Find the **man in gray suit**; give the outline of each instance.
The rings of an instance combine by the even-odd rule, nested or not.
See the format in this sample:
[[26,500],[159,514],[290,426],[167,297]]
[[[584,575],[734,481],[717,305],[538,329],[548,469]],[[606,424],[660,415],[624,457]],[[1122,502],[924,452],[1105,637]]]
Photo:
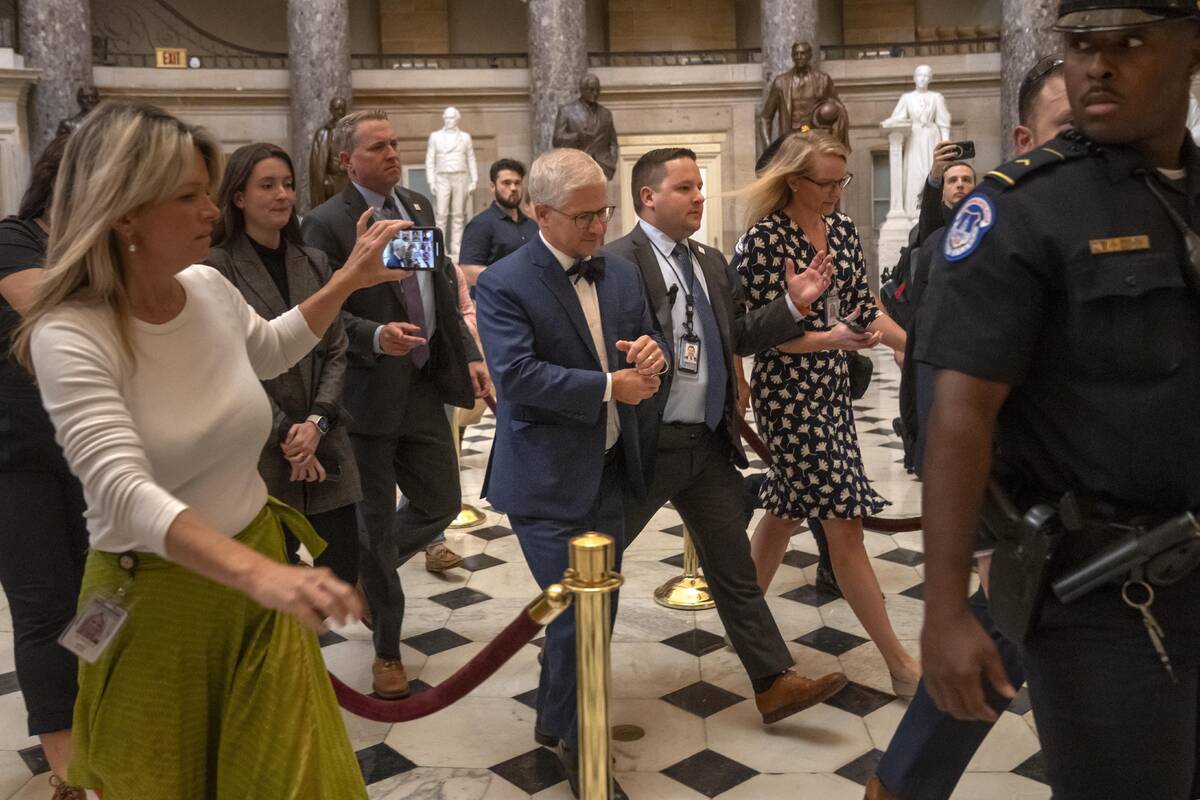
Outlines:
[[[457,280],[453,264],[444,256],[435,271],[397,271],[398,281],[355,292],[345,304],[343,315],[350,344],[345,403],[352,420],[350,433],[362,481],[363,499],[360,508],[363,547],[361,577],[374,625],[374,690],[386,699],[408,696],[410,687],[398,651],[405,599],[396,569],[440,534],[462,508],[458,461],[443,403],[469,409],[489,389],[486,367],[459,310]],[[378,218],[411,220],[416,226],[434,226],[432,207],[425,197],[400,186],[401,170],[396,136],[385,111],[359,111],[340,119],[333,140],[351,184],[305,216],[301,226],[306,243],[327,253],[332,268],[340,268],[355,245],[357,220],[371,207]],[[397,512],[397,486],[408,502]]]
[[631,541],[668,499],[679,512],[690,532],[725,629],[754,686],[757,707],[766,725],[830,698],[848,683],[842,672],[811,679],[798,674],[757,582],[746,534],[739,467],[748,466],[737,428],[734,360],[803,335],[803,312],[826,290],[833,262],[822,254],[804,272],[788,271],[788,296],[749,314],[740,300],[740,281],[719,252],[687,238],[700,228],[704,199],[695,153],[682,147],[653,150],[639,158],[632,171],[633,203],[640,219],[631,233],[611,244],[607,249],[638,264],[658,330],[672,350],[672,368],[655,399],[638,407],[647,496],[625,498],[626,541]]

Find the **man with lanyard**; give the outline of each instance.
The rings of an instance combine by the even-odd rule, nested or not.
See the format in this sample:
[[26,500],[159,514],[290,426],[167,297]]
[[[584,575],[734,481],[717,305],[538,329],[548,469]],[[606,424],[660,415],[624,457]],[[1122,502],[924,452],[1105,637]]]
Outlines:
[[[993,613],[1003,632],[1021,644],[1050,783],[1057,799],[1179,800],[1195,797],[1200,674],[1200,573],[1188,545],[1151,549],[1165,521],[1200,535],[1191,512],[1200,511],[1200,420],[1195,413],[1200,381],[1200,156],[1185,127],[1191,76],[1200,65],[1200,27],[1195,0],[1062,0],[1057,28],[1065,33],[1064,75],[1077,129],[993,172],[959,209],[935,262],[926,306],[931,317],[916,356],[938,368],[924,468],[926,618],[922,641],[926,686],[939,707],[961,719],[995,719],[986,694],[1013,695],[994,645],[968,609],[967,592],[974,528],[986,493],[1016,518],[998,544],[991,577]],[[1136,536],[1153,560],[1121,559],[1121,572],[1077,597],[1063,591],[1063,580],[1123,539]]]

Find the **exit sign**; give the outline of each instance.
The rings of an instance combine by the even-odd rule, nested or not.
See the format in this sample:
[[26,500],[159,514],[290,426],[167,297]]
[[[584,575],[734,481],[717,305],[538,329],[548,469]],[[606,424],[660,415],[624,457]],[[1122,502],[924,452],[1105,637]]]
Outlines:
[[187,52],[186,48],[169,48],[155,47],[156,57],[156,67],[161,68],[187,68]]

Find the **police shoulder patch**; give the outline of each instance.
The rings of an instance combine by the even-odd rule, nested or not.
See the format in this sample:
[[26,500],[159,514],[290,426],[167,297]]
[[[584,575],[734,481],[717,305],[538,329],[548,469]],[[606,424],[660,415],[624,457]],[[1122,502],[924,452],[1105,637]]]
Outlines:
[[1006,189],[1016,186],[1019,181],[1042,169],[1086,156],[1088,152],[1087,147],[1074,138],[1061,136],[985,174],[985,178],[991,179],[1000,186]]
[[960,261],[973,253],[995,221],[995,210],[991,202],[985,194],[977,193],[967,198],[961,205],[944,238],[944,256],[947,261]]

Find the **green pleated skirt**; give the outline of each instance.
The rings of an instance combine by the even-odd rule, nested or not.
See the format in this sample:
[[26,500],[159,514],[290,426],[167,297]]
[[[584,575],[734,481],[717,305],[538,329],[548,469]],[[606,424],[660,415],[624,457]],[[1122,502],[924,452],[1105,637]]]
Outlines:
[[[340,715],[315,634],[289,615],[265,609],[244,595],[152,554],[139,553],[135,574],[125,593],[128,622],[95,664],[81,663],[73,726],[72,784],[104,789],[104,800],[366,800],[364,783]],[[236,540],[281,563],[285,561],[281,522],[317,553],[323,545],[303,515],[273,499]],[[87,560],[80,602],[99,592],[114,595],[128,580],[115,554],[93,551]]]

